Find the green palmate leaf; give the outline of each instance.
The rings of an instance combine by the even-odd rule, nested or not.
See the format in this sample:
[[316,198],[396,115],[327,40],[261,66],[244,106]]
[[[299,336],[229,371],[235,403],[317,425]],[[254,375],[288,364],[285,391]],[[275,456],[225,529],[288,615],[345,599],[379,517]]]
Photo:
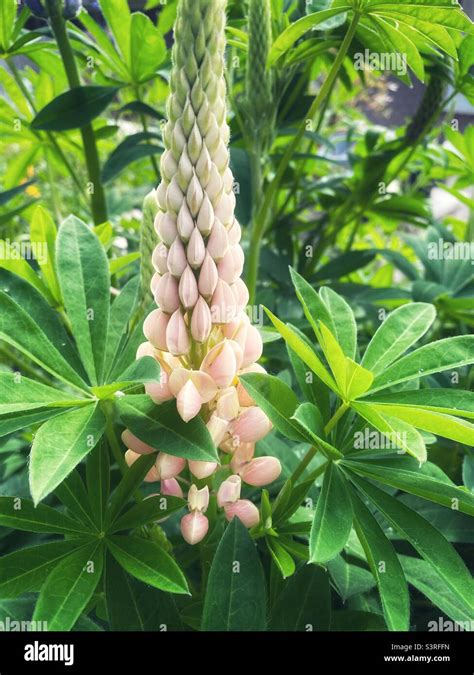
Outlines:
[[83,544],[82,540],[74,539],[43,544],[28,548],[24,548],[4,556],[0,557],[0,594],[2,598],[13,598],[30,591],[37,591],[48,575],[61,560]]
[[80,399],[58,389],[37,382],[28,378],[22,376],[17,372],[0,372],[0,415],[4,415],[47,407],[65,408],[83,405],[91,402],[90,399]]
[[325,473],[322,489],[318,499],[310,536],[310,561],[316,563],[324,563],[334,558],[342,549],[345,545],[351,529],[353,516],[351,500],[345,478],[335,464],[331,463]]
[[374,587],[375,583],[374,577],[368,570],[353,564],[347,563],[340,555],[327,563],[327,567],[338,593],[344,602],[351,597],[360,593],[364,593]]
[[163,592],[139,582],[125,572],[112,556],[108,555],[106,564],[105,581],[107,612],[111,631],[164,631],[183,630],[181,619],[173,595]]
[[[320,288],[320,296],[329,313],[333,317],[334,331],[329,324],[327,326],[333,333],[341,347],[345,355],[351,359],[355,359],[357,347],[357,327],[353,311],[345,300],[331,289],[327,287]],[[322,317],[321,322],[325,323]]]
[[474,392],[452,389],[437,388],[433,389],[420,389],[383,394],[378,393],[363,400],[370,403],[391,404],[400,405],[406,408],[411,407],[413,418],[416,418],[417,412],[419,408],[436,412],[464,417],[474,419]]
[[140,456],[128,470],[113,493],[106,516],[106,521],[107,525],[113,522],[117,515],[126,504],[134,492],[138,487],[156,460],[156,456],[153,454]]
[[110,290],[110,282],[107,258],[103,248],[98,239],[84,223],[71,216],[62,225],[59,231],[57,241],[57,257],[58,275],[65,304],[81,357],[92,384],[96,385],[100,383],[102,378],[108,326]]
[[393,404],[379,404],[371,403],[370,405],[373,410],[377,411],[383,415],[388,415],[394,418],[407,422],[411,422],[417,428],[470,446],[474,446],[474,425],[469,422],[450,415],[423,409],[417,407],[415,415],[412,407]]
[[87,493],[80,475],[77,471],[73,471],[61,484],[57,486],[54,492],[59,499],[69,510],[71,514],[85,526],[87,530],[97,530],[94,520]]
[[315,353],[298,334],[295,330],[286,325],[282,322],[266,308],[264,308],[266,313],[277,330],[282,336],[287,344],[319,378],[327,386],[334,391],[337,391],[337,386],[333,378],[328,372],[319,358]]
[[293,575],[296,568],[294,560],[281,544],[280,545],[275,537],[267,536],[266,540],[268,548],[273,559],[283,578],[289,577]]
[[104,442],[100,442],[92,451],[88,456],[86,466],[86,481],[88,501],[95,521],[98,526],[102,527],[104,520],[109,495],[110,485],[110,469],[108,449]]
[[136,537],[124,537],[116,535],[107,540],[107,545],[115,559],[125,570],[138,579],[158,589],[173,593],[184,594],[189,593],[186,579],[173,558],[154,542]]
[[114,301],[110,309],[110,314],[106,349],[104,373],[106,374],[105,381],[109,381],[109,374],[124,346],[127,337],[130,319],[136,306],[139,283],[139,277],[135,276],[123,287],[119,295]]
[[370,388],[374,378],[373,373],[366,369],[351,359],[347,359],[346,366],[344,395],[347,401],[353,401],[364,395]]
[[314,13],[304,17],[293,23],[280,34],[274,42],[270,50],[268,58],[268,65],[271,66],[284,54],[288,51],[301,36],[318,25],[351,9],[349,2],[347,5]]
[[470,515],[474,515],[474,495],[463,490],[434,476],[424,473],[413,460],[406,457],[401,457],[394,459],[375,460],[369,459],[360,460],[356,459],[352,460],[348,459],[343,460],[343,466],[357,474],[440,504],[456,511],[461,511]]
[[336,334],[336,329],[333,318],[333,315],[316,291],[305,279],[294,270],[290,268],[291,279],[295,288],[296,294],[303,308],[306,317],[316,334],[319,332],[318,321],[322,321],[333,334]]
[[0,269],[0,337],[30,358],[50,373],[82,390],[87,387],[81,375],[83,371],[76,353],[64,328],[51,308],[41,295],[20,277]]
[[30,500],[17,497],[0,497],[0,525],[26,531],[47,533],[64,534],[87,534],[88,530],[84,526],[55,509],[44,505],[34,506]]
[[322,322],[318,322],[317,338],[326,359],[331,369],[338,387],[338,391],[342,394],[345,394],[347,385],[346,375],[347,361],[346,357],[340,345],[332,333]]
[[330,418],[330,407],[329,392],[326,386],[317,378],[315,378],[313,372],[308,370],[304,363],[291,348],[287,347],[287,350],[292,368],[295,374],[296,379],[300,387],[304,397],[307,401],[311,402],[317,406],[325,422]]
[[98,395],[107,392],[111,393],[127,386],[137,383],[146,383],[159,382],[161,370],[159,364],[155,358],[148,356],[144,356],[135,361],[124,371],[118,377],[119,381],[113,384],[94,388],[94,392]]
[[34,621],[47,621],[49,631],[68,631],[73,627],[91,598],[101,578],[103,565],[103,547],[101,543],[93,542],[78,549],[61,560],[47,578],[38,598],[33,617]]
[[218,461],[217,453],[211,437],[203,421],[197,417],[186,423],[180,417],[174,401],[160,405],[155,405],[146,395],[125,396],[118,401],[118,410],[123,422],[136,436],[156,449],[170,454],[188,459],[206,461]]
[[105,418],[98,405],[91,405],[65,413],[47,421],[39,430],[34,439],[30,457],[30,488],[33,498],[36,504],[52,491],[98,443],[105,429]]
[[285,585],[272,610],[268,629],[275,631],[329,631],[331,616],[331,597],[328,573],[322,568],[312,565],[303,565]]
[[363,357],[361,364],[377,375],[381,373],[397,359],[401,356],[426,333],[432,324],[436,316],[435,308],[431,305],[423,303],[411,303],[397,309],[386,318],[378,329],[368,346]]
[[[461,602],[459,596],[453,594],[433,568],[427,562],[408,556],[399,556],[408,582],[427,597],[434,605],[438,607],[448,616],[462,627],[468,630],[472,630],[472,609],[467,602]],[[430,621],[426,629],[430,629]]]
[[357,402],[351,405],[357,413],[366,420],[376,429],[383,434],[386,439],[391,443],[393,448],[399,451],[408,453],[417,459],[421,463],[426,461],[427,455],[426,447],[423,439],[420,433],[411,425],[397,418],[387,414],[383,414],[368,403]]
[[130,40],[131,58],[131,70],[134,81],[139,82],[143,82],[153,77],[158,67],[166,56],[166,44],[163,37],[148,16],[139,12],[134,12],[131,16]]
[[270,375],[255,373],[251,373],[243,375],[239,378],[246,390],[255,401],[260,408],[266,413],[278,431],[291,440],[300,441],[305,439],[299,427],[292,419],[294,413],[299,404],[299,402],[294,392],[288,385],[278,378]]
[[0,417],[0,437],[42,422],[63,413],[64,409],[44,408],[26,414],[16,413],[8,414]]
[[118,49],[121,53],[127,67],[131,66],[130,38],[131,14],[127,0],[100,0],[100,6],[107,23],[111,30]]
[[38,112],[30,124],[31,128],[35,130],[52,131],[62,131],[81,128],[88,124],[99,115],[112,101],[119,90],[119,87],[107,87],[91,85],[73,88],[59,95]]
[[264,573],[254,544],[247,530],[238,518],[234,518],[226,530],[217,548],[209,575],[201,627],[201,631],[264,631],[266,623],[266,597]]
[[474,363],[474,335],[460,336],[443,339],[424,346],[405,356],[387,368],[375,378],[372,388],[370,393],[407,381],[434,373],[466,366]]
[[114,532],[137,528],[148,523],[161,520],[166,518],[173,513],[182,509],[186,504],[184,500],[177,497],[159,495],[155,495],[145,499],[140,503],[134,506],[115,521],[109,531]]
[[[25,278],[14,271],[12,272],[6,269],[0,269],[0,290],[4,292],[24,310],[33,319],[40,325],[43,331],[60,354],[82,375],[84,372],[76,349],[63,324],[56,313],[45,299],[44,295],[39,291],[30,278]],[[40,278],[35,274],[36,279]]]
[[321,450],[322,453],[329,458],[337,460],[344,456],[340,451],[325,440],[324,428],[322,423],[322,419],[318,409],[312,404],[308,402],[299,406],[295,412],[293,418],[295,421],[304,432],[306,440],[308,440]]
[[369,11],[372,13],[382,13],[385,15],[402,15],[407,22],[411,18],[424,20],[434,24],[439,24],[452,29],[460,31],[469,31],[473,28],[469,19],[462,11],[459,4],[450,0],[416,0],[393,3],[382,1],[370,3]]
[[6,52],[10,45],[10,40],[14,25],[17,8],[15,0],[6,0],[1,4],[0,11],[0,46],[2,51]]
[[392,544],[386,537],[378,522],[355,493],[350,492],[354,510],[354,522],[357,535],[365,553],[370,568],[378,586],[384,614],[389,630],[396,631],[407,631],[409,627],[410,610],[408,589],[404,573]]
[[41,255],[37,254],[36,258],[40,267],[41,271],[55,301],[60,303],[61,299],[61,293],[59,287],[55,269],[55,245],[57,232],[56,227],[49,213],[39,205],[34,212],[30,228],[30,234],[31,242],[35,244],[38,250],[44,250]]
[[368,499],[372,502],[394,529],[401,533],[428,563],[432,566],[455,595],[460,598],[463,603],[467,601],[474,610],[472,587],[473,589],[472,579],[464,563],[455,550],[447,541],[439,531],[433,527],[430,523],[399,501],[362,479],[351,477],[351,479]]

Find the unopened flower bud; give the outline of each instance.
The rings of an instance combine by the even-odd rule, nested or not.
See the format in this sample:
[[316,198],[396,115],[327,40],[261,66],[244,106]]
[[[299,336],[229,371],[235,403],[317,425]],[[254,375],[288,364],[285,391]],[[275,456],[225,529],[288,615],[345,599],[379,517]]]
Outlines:
[[249,324],[246,338],[243,356],[242,366],[247,367],[256,362],[261,357],[263,350],[263,343],[261,335],[257,328]]
[[161,480],[160,491],[160,495],[167,496],[172,496],[180,498],[183,498],[183,492],[181,487],[178,481],[174,477],[169,479]]
[[219,324],[225,324],[231,321],[235,317],[237,310],[237,306],[235,297],[229,285],[221,279],[219,279],[216,286],[211,302],[211,315],[214,323]]
[[181,310],[177,309],[172,315],[168,323],[166,331],[166,340],[168,351],[175,356],[183,355],[187,353],[189,349],[189,337],[187,328]]
[[215,471],[217,467],[217,462],[211,462],[192,460],[188,461],[189,468],[191,472],[195,477],[199,479],[203,479],[208,477],[212,475]]
[[155,295],[155,300],[160,309],[161,309],[168,314],[171,314],[179,308],[180,303],[178,289],[178,283],[174,277],[168,272],[160,278],[160,279],[157,285]]
[[187,514],[181,519],[180,527],[183,538],[189,545],[194,545],[203,540],[209,530],[209,522],[206,516],[199,512],[195,511]]
[[157,450],[148,444],[137,438],[130,430],[126,429],[122,432],[121,437],[122,441],[127,448],[139,454],[150,454],[156,452]]
[[166,246],[170,246],[173,242],[178,234],[176,222],[173,216],[172,216],[167,212],[163,213],[159,211],[155,219],[155,228],[158,235],[161,240]]
[[177,409],[182,419],[187,422],[195,417],[199,414],[202,404],[202,400],[197,389],[190,378],[180,391],[177,397]]
[[194,340],[200,343],[204,342],[209,336],[212,326],[211,313],[208,305],[202,296],[200,296],[193,310],[191,320],[191,333]]
[[201,366],[201,370],[209,374],[219,387],[225,388],[230,386],[234,380],[237,370],[237,362],[234,350],[226,339],[213,348],[206,356]]
[[228,239],[227,232],[223,224],[217,218],[213,225],[212,230],[207,243],[207,250],[211,256],[216,261],[222,260],[228,248]]
[[143,325],[143,331],[145,336],[154,347],[160,350],[167,350],[166,335],[166,331],[169,320],[170,317],[159,309],[155,309],[147,317]]
[[218,273],[216,265],[214,261],[207,251],[200,271],[198,285],[199,293],[206,298],[211,298],[216,288],[218,281]]
[[240,476],[245,483],[257,487],[265,486],[277,479],[282,471],[280,462],[277,458],[270,456],[260,457],[254,459],[249,463],[244,466],[240,472]]
[[203,263],[206,253],[206,248],[200,231],[195,227],[189,240],[186,252],[188,264],[194,269],[198,269]]
[[177,236],[170,247],[167,259],[167,264],[168,270],[173,276],[178,278],[181,277],[187,266],[187,262],[186,253],[181,239]]
[[155,464],[156,469],[160,480],[166,480],[174,478],[182,472],[185,467],[186,463],[185,459],[165,453],[159,452]]
[[230,430],[231,434],[239,438],[241,442],[245,443],[250,442],[255,442],[265,437],[271,429],[272,425],[268,417],[260,408],[254,406],[247,409],[235,420],[231,423]]
[[258,508],[250,500],[238,500],[237,502],[224,505],[225,514],[228,521],[230,521],[235,517],[239,518],[245,527],[251,528],[257,525],[260,519]]
[[198,287],[195,275],[190,266],[187,265],[181,277],[179,284],[179,297],[185,309],[190,309],[195,306],[199,296]]

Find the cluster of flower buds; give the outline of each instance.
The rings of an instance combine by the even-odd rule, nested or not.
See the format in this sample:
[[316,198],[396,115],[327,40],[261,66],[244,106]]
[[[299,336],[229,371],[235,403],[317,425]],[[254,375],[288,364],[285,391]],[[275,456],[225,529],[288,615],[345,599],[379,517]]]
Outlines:
[[[162,374],[160,382],[146,385],[146,391],[156,404],[175,398],[179,413],[186,422],[199,415],[204,419],[215,445],[224,453],[232,454],[230,465],[233,474],[219,487],[218,502],[229,519],[237,515],[249,528],[258,522],[258,511],[250,501],[240,499],[241,482],[254,486],[263,486],[275,480],[281,472],[280,462],[272,457],[254,458],[255,444],[271,430],[270,420],[251,398],[239,381],[239,375],[250,372],[266,372],[256,362],[262,354],[262,341],[259,331],[251,323],[245,311],[249,293],[241,277],[245,256],[240,245],[241,229],[235,217],[234,181],[229,162],[224,70],[225,26],[225,0],[179,0],[168,106],[168,121],[164,133],[165,151],[161,159],[162,180],[156,192],[158,207],[155,226],[160,241],[152,257],[156,272],[152,282],[152,290],[157,306],[144,321],[144,333],[147,340],[139,349],[137,356],[151,355],[160,362]],[[188,494],[189,514],[182,519],[182,535],[192,545],[206,535],[208,524],[205,514],[210,492],[192,485]],[[161,480],[161,493],[183,495],[177,478],[185,468],[186,461],[160,452],[147,480]],[[188,461],[191,478],[208,479],[217,471],[217,462]],[[133,461],[140,453],[154,451],[126,431],[123,439],[128,448],[127,461]]]

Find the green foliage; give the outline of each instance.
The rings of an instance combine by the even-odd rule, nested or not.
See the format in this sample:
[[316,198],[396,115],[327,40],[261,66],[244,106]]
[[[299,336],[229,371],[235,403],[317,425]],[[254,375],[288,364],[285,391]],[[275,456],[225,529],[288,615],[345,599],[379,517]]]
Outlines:
[[[176,631],[407,631],[435,611],[459,623],[472,621],[472,517],[474,513],[474,395],[472,391],[474,354],[473,200],[469,195],[474,167],[474,125],[460,129],[442,120],[459,94],[474,103],[473,24],[452,0],[336,0],[231,2],[228,8],[226,64],[231,126],[231,161],[251,305],[263,304],[271,325],[259,326],[264,343],[263,372],[239,373],[239,383],[270,419],[275,430],[257,445],[256,453],[279,457],[283,476],[260,491],[243,484],[242,497],[259,506],[260,522],[248,531],[236,517],[229,524],[216,505],[216,490],[232,469],[226,455],[214,481],[182,476],[211,491],[208,536],[195,548],[184,543],[178,528],[187,503],[151,483],[157,453],[144,454],[128,468],[119,434],[125,427],[155,450],[188,460],[216,463],[219,454],[201,417],[184,424],[173,400],[158,406],[144,392],[144,385],[160,381],[160,365],[148,356],[135,360],[151,300],[152,254],[158,240],[154,227],[163,123],[174,110],[166,104],[172,66],[169,47],[178,2],[147,2],[142,11],[132,11],[127,0],[99,0],[101,18],[83,6],[74,22],[56,16],[43,25],[13,0],[0,2],[0,133],[3,145],[0,205],[0,616],[47,621],[50,630]],[[399,102],[387,99],[389,74],[407,85],[415,78],[427,84],[419,104],[405,124],[395,128],[389,113]],[[434,187],[461,206],[454,216],[438,212]],[[366,54],[392,57],[375,70],[357,59]]]

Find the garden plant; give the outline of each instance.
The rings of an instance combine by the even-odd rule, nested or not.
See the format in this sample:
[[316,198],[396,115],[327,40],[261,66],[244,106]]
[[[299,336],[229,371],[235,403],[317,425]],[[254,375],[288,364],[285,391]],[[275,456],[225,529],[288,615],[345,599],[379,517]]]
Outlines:
[[[474,105],[474,26],[461,5],[452,0],[142,0],[0,0],[0,621],[39,621],[50,631],[418,631],[449,622],[453,631],[474,629],[473,547],[474,483],[474,127],[456,114],[458,100]],[[419,95],[406,120],[392,121],[399,95],[412,100]]]

